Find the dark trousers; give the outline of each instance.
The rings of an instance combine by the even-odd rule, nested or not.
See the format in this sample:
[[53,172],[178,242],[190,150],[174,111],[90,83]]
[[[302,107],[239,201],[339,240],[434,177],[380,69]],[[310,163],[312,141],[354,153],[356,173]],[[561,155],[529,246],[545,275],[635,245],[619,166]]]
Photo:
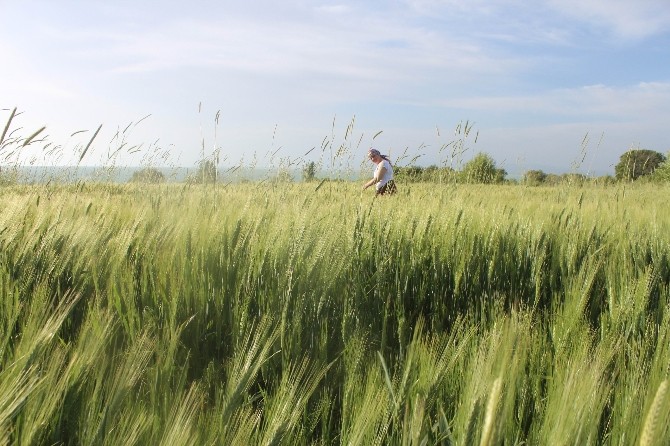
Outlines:
[[392,195],[396,193],[397,192],[397,188],[393,180],[388,181],[386,184],[376,191],[376,195]]

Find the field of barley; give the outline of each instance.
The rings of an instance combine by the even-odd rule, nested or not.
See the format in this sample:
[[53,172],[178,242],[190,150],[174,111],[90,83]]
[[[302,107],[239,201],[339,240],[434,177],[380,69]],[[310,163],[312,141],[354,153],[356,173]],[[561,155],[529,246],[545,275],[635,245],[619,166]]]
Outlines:
[[668,445],[670,430],[670,189],[662,186],[634,185],[559,187],[405,184],[397,196],[376,198],[349,182],[210,185],[73,184],[17,185],[0,188],[0,445],[502,445]]

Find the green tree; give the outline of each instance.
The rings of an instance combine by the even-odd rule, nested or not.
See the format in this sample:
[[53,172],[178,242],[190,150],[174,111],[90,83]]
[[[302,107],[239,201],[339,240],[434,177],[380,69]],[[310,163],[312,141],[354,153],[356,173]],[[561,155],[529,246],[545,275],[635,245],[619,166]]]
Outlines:
[[540,185],[544,183],[547,177],[547,174],[541,170],[529,170],[524,173],[523,179],[523,183],[527,185],[534,186]]
[[313,160],[305,165],[303,169],[302,174],[303,181],[307,182],[314,181],[316,178],[316,164]]
[[547,173],[545,180],[545,184],[548,185],[554,186],[560,184],[562,181],[562,176],[557,174],[549,173],[548,175]]
[[153,184],[165,182],[165,178],[164,174],[157,169],[148,167],[141,170],[134,172],[130,181],[136,183],[153,183]]
[[440,170],[438,166],[433,164],[425,168],[423,172],[423,179],[426,181],[435,181],[437,178]]
[[630,150],[621,155],[619,163],[615,167],[615,175],[618,180],[622,180],[633,181],[643,176],[651,174],[658,166],[667,159],[663,154],[650,150],[637,149]]
[[503,182],[507,173],[504,169],[497,168],[495,162],[491,156],[485,153],[480,152],[471,160],[465,164],[461,173],[461,178],[464,182],[471,183],[479,183],[486,184],[499,183]]
[[215,163],[211,160],[204,159],[199,162],[197,171],[193,175],[188,178],[187,182],[194,184],[211,184],[217,182],[217,171]]
[[566,173],[561,176],[561,183],[565,184],[578,186],[583,184],[587,182],[587,178],[584,174],[576,173]]
[[419,181],[423,180],[423,175],[424,169],[419,166],[412,165],[408,166],[398,166],[394,167],[394,175],[396,178],[400,178],[405,181]]
[[616,181],[614,177],[610,175],[605,175],[596,178],[593,180],[593,184],[604,186],[612,185],[616,183]]
[[670,152],[668,152],[665,161],[658,165],[650,177],[651,180],[656,181],[666,182],[670,181]]
[[0,167],[0,186],[5,186],[14,185],[18,183],[18,179],[19,177],[17,168],[13,168],[9,169]]
[[441,183],[445,182],[452,183],[458,180],[459,172],[448,166],[438,168],[429,166],[426,170],[424,174],[427,180],[430,181]]

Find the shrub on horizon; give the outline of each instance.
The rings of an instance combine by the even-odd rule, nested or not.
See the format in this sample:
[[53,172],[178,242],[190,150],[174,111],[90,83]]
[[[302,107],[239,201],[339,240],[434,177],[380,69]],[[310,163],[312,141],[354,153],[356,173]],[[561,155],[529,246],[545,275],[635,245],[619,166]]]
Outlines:
[[192,184],[212,184],[216,182],[218,175],[215,163],[211,160],[204,159],[199,162],[197,171],[193,174],[188,176],[187,183]]
[[633,181],[643,176],[652,174],[660,165],[666,161],[666,157],[662,154],[651,150],[639,149],[628,150],[628,151],[621,155],[619,163],[615,167],[615,175],[618,180]]
[[656,182],[670,182],[670,150],[666,156],[665,161],[658,165],[654,171],[649,177],[650,180]]
[[17,184],[19,177],[18,172],[16,168],[10,169],[9,170],[5,168],[0,167],[0,186],[8,186]]
[[316,164],[313,160],[304,166],[302,173],[302,177],[303,181],[308,182],[314,181],[316,178],[316,173],[317,169]]
[[523,178],[523,184],[531,186],[537,186],[545,183],[546,179],[547,179],[547,175],[544,171],[540,170],[529,170],[524,173]]
[[164,174],[157,169],[148,167],[134,172],[129,182],[136,183],[147,183],[156,184],[165,182],[165,178]]
[[496,168],[496,164],[492,157],[486,153],[480,152],[471,160],[465,164],[460,174],[462,181],[466,183],[493,184],[502,183],[508,173],[503,169]]

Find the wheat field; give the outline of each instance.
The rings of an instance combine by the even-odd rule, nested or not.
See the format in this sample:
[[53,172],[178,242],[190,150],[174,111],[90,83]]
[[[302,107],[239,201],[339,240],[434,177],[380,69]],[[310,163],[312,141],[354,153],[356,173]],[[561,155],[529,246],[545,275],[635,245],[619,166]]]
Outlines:
[[0,444],[221,445],[386,445],[666,445],[670,432],[670,311],[670,190],[660,186],[560,187],[406,184],[397,196],[374,198],[349,181],[318,184],[148,185],[129,184],[19,185],[0,189]]

